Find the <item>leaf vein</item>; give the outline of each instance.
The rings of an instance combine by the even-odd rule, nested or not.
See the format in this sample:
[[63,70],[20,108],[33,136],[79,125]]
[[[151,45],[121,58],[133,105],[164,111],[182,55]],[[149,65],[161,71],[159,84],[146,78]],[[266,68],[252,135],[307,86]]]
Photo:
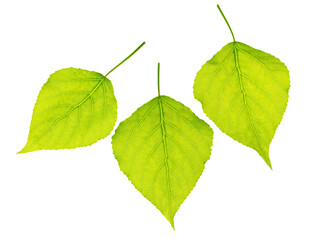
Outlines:
[[166,120],[164,122],[166,123],[175,129],[187,140],[191,143],[196,150],[199,156],[201,157],[202,155],[199,151],[198,147],[195,145],[193,141],[182,132],[176,127],[177,126],[173,124]]
[[140,188],[142,191],[143,185],[143,178],[145,169],[150,160],[151,157],[155,150],[159,148],[157,147],[164,141],[162,140],[160,141],[156,144],[156,145],[151,151],[148,155],[144,164],[142,168],[142,172],[140,174]]
[[276,78],[266,65],[266,64],[253,55],[242,49],[238,47],[236,47],[237,49],[245,54],[246,54],[253,59],[262,64],[267,71],[271,76],[272,79],[278,84],[281,89],[286,90]]
[[202,133],[198,130],[199,129],[195,127],[194,124],[192,124],[189,120],[184,117],[172,106],[168,103],[166,101],[162,100],[162,102],[172,109],[175,113],[176,112],[177,115],[186,122],[190,124],[199,134],[199,135],[208,146],[210,147],[212,145],[203,137]]
[[159,130],[160,125],[158,125],[158,126],[154,128],[148,136],[138,148],[136,152],[133,155],[130,160],[131,162],[130,169],[129,167],[128,173],[130,173],[131,169],[134,164],[135,160],[135,157],[139,151],[140,151],[143,146],[156,131],[158,128]]
[[202,102],[204,98],[204,97],[212,82],[214,78],[218,72],[227,60],[232,54],[233,50],[231,50],[220,65],[218,67],[215,71],[210,79],[206,88],[204,92],[203,93]]
[[221,99],[221,95],[223,91],[225,88],[225,87],[231,78],[232,74],[236,71],[236,66],[225,80],[222,88],[221,89],[220,93],[219,91],[218,99],[217,108],[219,112],[220,101]]
[[170,139],[174,142],[174,143],[179,149],[187,160],[189,164],[190,168],[191,167],[194,177],[195,180],[196,178],[195,172],[194,169],[195,171],[194,167],[185,151],[183,150],[178,142],[170,136],[169,135],[165,135]]
[[172,217],[171,198],[171,184],[169,171],[168,156],[168,152],[166,140],[166,133],[164,116],[163,107],[161,99],[161,98],[160,94],[157,99],[158,99],[158,102],[160,114],[160,121],[162,132],[163,144],[165,157],[164,162],[165,160],[166,175],[167,181],[168,199],[168,205],[170,217]]
[[230,128],[230,117],[232,108],[236,100],[241,93],[242,91],[240,90],[235,96],[233,100],[228,109],[227,122],[228,131]]
[[265,88],[260,85],[251,77],[247,75],[242,73],[242,75],[252,82],[253,83],[260,89],[264,92],[265,92],[268,97],[270,100],[275,109],[280,113],[281,113],[279,109],[278,109],[276,105],[273,101],[271,95]]
[[155,102],[148,110],[142,118],[138,122],[133,128],[131,131],[131,133],[123,149],[124,149],[123,152],[125,151],[128,144],[129,144],[132,137],[136,129],[143,121],[149,114],[154,108],[155,105],[157,105],[157,102]]

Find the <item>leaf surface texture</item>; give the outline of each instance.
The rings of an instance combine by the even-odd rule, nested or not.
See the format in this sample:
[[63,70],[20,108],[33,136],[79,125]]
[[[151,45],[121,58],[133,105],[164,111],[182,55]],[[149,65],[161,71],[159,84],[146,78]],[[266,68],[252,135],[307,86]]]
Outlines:
[[269,146],[285,111],[288,99],[288,93],[290,86],[290,79],[288,70],[285,65],[277,58],[269,54],[239,42],[231,42],[222,48],[212,59],[207,62],[197,74],[194,85],[194,97],[201,102],[204,111],[209,118],[225,133],[237,141],[256,150],[270,167]]
[[120,168],[139,191],[158,208],[171,224],[174,228],[174,216],[181,204],[189,194],[195,185],[204,168],[204,164],[210,158],[213,135],[213,132],[210,126],[202,120],[197,117],[190,109],[179,102],[167,96],[158,96],[145,104],[138,109],[127,119],[120,124],[112,138],[113,153],[118,161]]
[[109,135],[113,128],[117,117],[117,103],[110,80],[101,74],[96,72],[73,68],[67,68],[57,71],[51,75],[48,80],[43,86],[40,92],[34,108],[29,134],[26,146],[22,149],[20,153],[28,152],[45,149],[61,149],[81,147],[90,145]]

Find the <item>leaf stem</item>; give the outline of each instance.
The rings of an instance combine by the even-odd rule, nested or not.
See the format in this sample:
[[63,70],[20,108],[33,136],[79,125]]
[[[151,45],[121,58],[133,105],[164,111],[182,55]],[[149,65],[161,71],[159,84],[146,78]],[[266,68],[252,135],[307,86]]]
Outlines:
[[227,24],[230,31],[232,35],[234,43],[235,42],[236,42],[233,32],[230,25],[229,24],[226,18],[221,9],[219,5],[217,4],[218,9],[220,12],[226,23]]
[[158,96],[160,96],[160,62],[158,62],[157,75],[157,82],[158,92]]
[[145,42],[142,43],[142,44],[138,46],[135,50],[122,61],[109,71],[105,76],[106,77],[117,68],[131,57],[141,48],[143,47],[144,44],[145,46]]

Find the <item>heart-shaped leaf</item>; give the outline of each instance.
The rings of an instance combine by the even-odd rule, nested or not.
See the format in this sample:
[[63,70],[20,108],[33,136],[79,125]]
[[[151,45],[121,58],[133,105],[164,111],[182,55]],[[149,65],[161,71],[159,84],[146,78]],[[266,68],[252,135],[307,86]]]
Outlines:
[[51,75],[47,82],[43,85],[34,108],[27,144],[19,153],[24,153],[44,149],[69,149],[79,147],[88,146],[109,135],[115,124],[117,116],[117,102],[114,93],[112,83],[106,76],[110,73],[140,49],[146,43],[142,43],[139,47],[119,64],[105,75],[96,72],[80,69],[72,68],[68,68],[57,71]]
[[235,41],[234,35],[228,23],[219,6],[218,7],[228,26],[232,34],[234,41],[225,46],[210,60],[205,64],[197,74],[194,84],[194,97],[202,103],[203,110],[212,121],[225,133],[237,141],[256,150],[270,167],[269,146],[285,111],[288,99],[288,93],[290,86],[290,79],[288,70],[285,65],[277,58],[269,54],[251,47],[245,44]]
[[[121,170],[125,173],[136,188],[153,204],[158,208],[171,224],[174,228],[174,216],[182,203],[194,187],[204,168],[205,162],[210,158],[213,135],[213,131],[209,125],[195,115],[190,109],[179,102],[167,96],[160,95],[160,90],[157,97],[151,100],[139,108],[128,118],[120,123],[112,138],[113,153],[118,161]],[[158,89],[159,91],[159,73],[158,75]]]

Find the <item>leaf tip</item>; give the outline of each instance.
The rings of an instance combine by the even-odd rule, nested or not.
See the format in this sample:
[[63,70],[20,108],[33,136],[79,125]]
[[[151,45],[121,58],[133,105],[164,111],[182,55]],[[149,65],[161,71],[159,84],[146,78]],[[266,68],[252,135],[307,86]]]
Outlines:
[[20,154],[28,152],[25,150],[25,147],[18,152],[15,154]]
[[172,219],[170,220],[169,221],[169,222],[171,225],[174,231],[175,231],[174,222],[174,220]]
[[269,160],[269,163],[266,164],[270,167],[271,170],[273,170],[272,166]]
[[168,221],[175,232],[174,217],[176,215],[171,213],[171,211],[168,215],[166,214],[165,214],[160,210],[165,217]]
[[35,150],[30,148],[33,146],[28,143],[30,142],[27,142],[25,146],[18,152],[16,154],[28,153],[29,152],[35,151]]
[[263,158],[264,160],[271,170],[273,170],[269,156]]

